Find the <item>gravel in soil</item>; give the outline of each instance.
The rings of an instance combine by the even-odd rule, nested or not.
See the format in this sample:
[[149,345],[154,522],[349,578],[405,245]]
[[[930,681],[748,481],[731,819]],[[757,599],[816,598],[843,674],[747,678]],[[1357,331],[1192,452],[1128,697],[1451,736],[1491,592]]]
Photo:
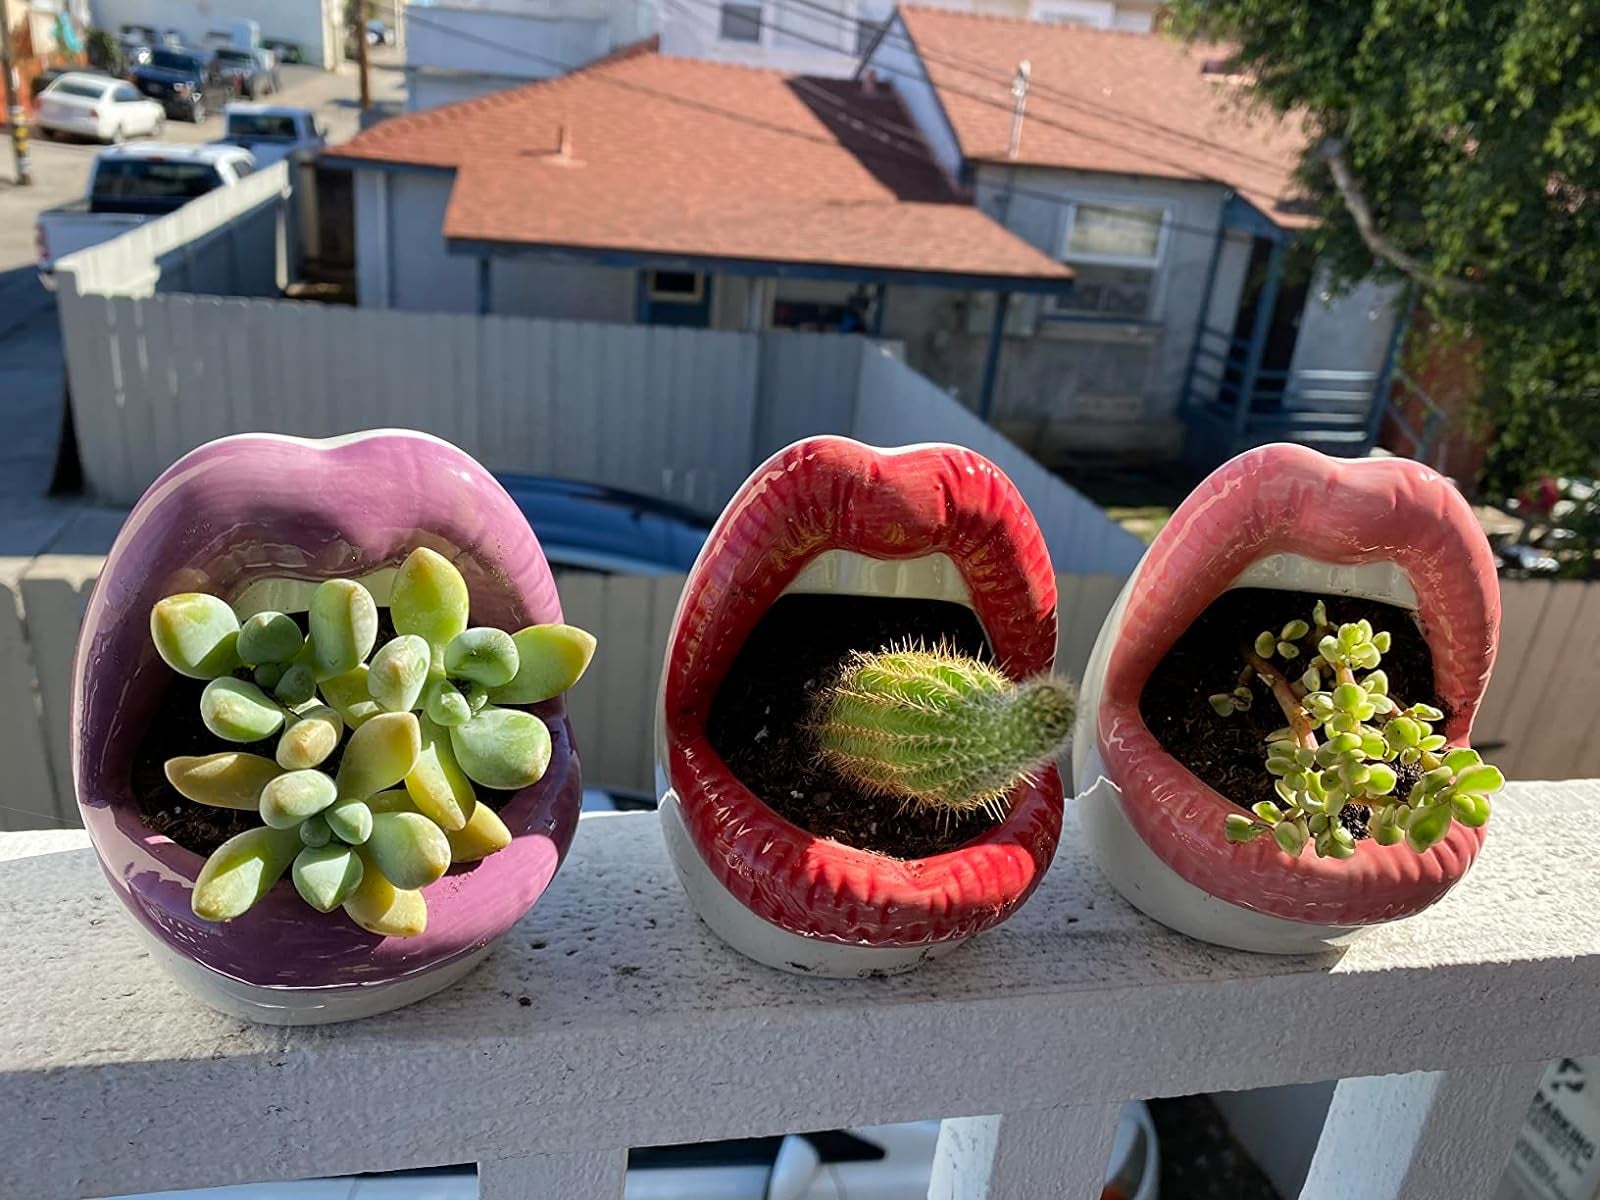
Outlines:
[[854,651],[875,651],[908,641],[933,644],[942,640],[962,653],[988,660],[993,656],[975,614],[961,605],[940,601],[830,595],[794,594],[780,597],[760,620],[735,659],[715,697],[707,725],[708,740],[736,777],[780,816],[818,836],[899,859],[920,858],[952,849],[993,828],[995,820],[982,811],[946,820],[902,811],[899,800],[860,791],[819,759],[815,738],[808,727],[819,690],[840,673]]
[[[1391,633],[1391,648],[1380,663],[1390,682],[1390,694],[1406,704],[1422,702],[1436,705],[1432,657],[1413,614],[1396,606],[1358,597],[1323,597],[1312,593],[1236,587],[1221,594],[1182,635],[1152,673],[1140,697],[1140,716],[1162,746],[1204,783],[1245,809],[1262,800],[1276,800],[1272,779],[1263,766],[1266,736],[1285,724],[1282,711],[1260,679],[1250,681],[1255,700],[1247,711],[1219,717],[1209,704],[1209,695],[1233,691],[1245,662],[1243,652],[1263,630],[1277,631],[1294,618],[1310,621],[1315,601],[1323,599],[1333,625],[1368,619],[1376,630]],[[1359,837],[1366,836],[1366,810],[1348,806],[1341,820]],[[1421,770],[1396,765],[1399,791],[1409,787]]]

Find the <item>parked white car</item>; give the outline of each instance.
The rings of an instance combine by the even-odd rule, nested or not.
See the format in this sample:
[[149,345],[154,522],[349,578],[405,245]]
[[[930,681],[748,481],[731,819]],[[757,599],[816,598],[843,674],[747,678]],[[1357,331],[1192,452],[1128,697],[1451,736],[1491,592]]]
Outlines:
[[35,124],[47,133],[72,135],[105,142],[121,142],[131,137],[159,135],[164,126],[165,114],[160,104],[147,98],[127,82],[110,76],[72,71],[53,80],[39,95]]

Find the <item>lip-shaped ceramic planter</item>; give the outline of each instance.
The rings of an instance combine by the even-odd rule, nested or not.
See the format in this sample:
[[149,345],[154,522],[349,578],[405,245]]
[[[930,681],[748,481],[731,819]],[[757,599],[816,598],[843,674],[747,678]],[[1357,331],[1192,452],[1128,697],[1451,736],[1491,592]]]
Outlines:
[[1224,838],[1224,817],[1240,810],[1168,755],[1140,718],[1139,697],[1148,678],[1181,634],[1225,589],[1248,586],[1367,597],[1415,612],[1434,663],[1436,693],[1450,717],[1440,730],[1453,745],[1465,743],[1493,663],[1499,628],[1499,595],[1492,555],[1469,506],[1448,480],[1419,463],[1401,459],[1338,460],[1295,445],[1276,444],[1246,452],[1215,471],[1186,499],[1152,544],[1104,624],[1086,672],[1073,759],[1085,836],[1103,871],[1128,900],[1171,928],[1223,945],[1262,952],[1305,953],[1341,944],[1372,925],[1412,915],[1432,904],[1466,874],[1486,832],[1456,823],[1445,839],[1424,854],[1364,839],[1349,860],[1285,856],[1268,837],[1235,845]]
[[797,442],[762,464],[729,502],[689,577],[671,633],[658,715],[658,778],[668,850],[693,904],[709,926],[736,949],[766,965],[797,972],[846,977],[904,971],[1002,921],[1027,899],[1049,865],[1059,837],[1064,801],[1054,767],[1012,792],[1005,820],[977,839],[935,857],[901,861],[820,838],[779,817],[738,780],[708,742],[705,724],[718,687],[759,618],[784,593],[808,592],[953,600],[973,610],[1003,670],[1018,680],[1050,669],[1056,640],[1056,588],[1047,550],[1026,503],[1000,469],[973,451],[942,444],[883,451],[831,435]]
[[256,1021],[281,1024],[322,1023],[384,1012],[431,994],[464,975],[543,893],[570,845],[581,804],[579,765],[561,697],[535,708],[551,729],[553,754],[543,779],[518,793],[500,814],[515,838],[510,846],[469,867],[457,867],[426,889],[428,929],[416,938],[387,938],[364,932],[340,912],[321,916],[306,907],[286,878],[247,913],[227,923],[210,923],[191,912],[190,895],[203,858],[147,828],[129,784],[134,755],[172,675],[150,642],[149,613],[154,602],[177,591],[208,591],[246,610],[304,611],[316,581],[335,576],[361,579],[385,605],[395,569],[412,549],[426,545],[453,561],[468,582],[473,623],[509,629],[562,620],[559,599],[540,545],[514,503],[488,473],[464,452],[430,435],[377,430],[322,442],[262,434],[226,438],[195,449],[166,470],[134,507],[109,554],[88,606],[75,661],[71,741],[74,779],[84,822],[112,887],[179,982],[218,1009]]

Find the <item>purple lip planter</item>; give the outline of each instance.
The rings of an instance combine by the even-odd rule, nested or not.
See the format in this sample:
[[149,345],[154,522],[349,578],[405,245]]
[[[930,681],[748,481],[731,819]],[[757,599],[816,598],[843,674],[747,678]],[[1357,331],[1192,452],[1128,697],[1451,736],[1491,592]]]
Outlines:
[[246,914],[226,923],[208,923],[191,912],[190,894],[204,859],[145,826],[131,788],[132,760],[172,676],[150,641],[149,614],[157,600],[177,592],[204,590],[248,611],[304,611],[317,581],[336,576],[364,581],[380,605],[387,604],[395,568],[419,545],[452,559],[469,584],[472,623],[510,629],[562,620],[556,588],[539,543],[512,500],[476,460],[444,441],[409,431],[376,431],[319,441],[262,434],[224,438],[196,449],[171,466],[139,500],[113,546],[88,606],[75,658],[71,739],[73,774],[82,816],[106,876],[169,972],[201,1000],[232,1015],[271,1024],[311,1024],[347,1020],[391,1010],[435,993],[465,975],[536,901],[553,878],[572,840],[581,803],[580,767],[562,697],[536,707],[552,732],[553,754],[543,779],[518,793],[500,814],[515,838],[510,846],[474,864],[457,867],[424,890],[429,916],[425,933],[408,939],[363,932],[341,912],[319,915],[300,901],[287,877]]

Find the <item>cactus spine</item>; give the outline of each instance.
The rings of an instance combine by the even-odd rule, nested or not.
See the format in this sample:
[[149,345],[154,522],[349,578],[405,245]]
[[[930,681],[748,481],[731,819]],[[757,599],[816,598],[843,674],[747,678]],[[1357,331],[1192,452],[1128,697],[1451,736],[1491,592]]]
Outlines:
[[944,647],[907,647],[857,654],[819,698],[816,728],[821,753],[838,773],[864,790],[900,798],[908,808],[924,808],[946,813],[963,813],[981,808],[1000,818],[1006,796],[1017,783],[1027,780],[1059,751],[1072,731],[1075,708],[1073,693],[1065,683],[1045,676],[1017,684],[993,667]]

